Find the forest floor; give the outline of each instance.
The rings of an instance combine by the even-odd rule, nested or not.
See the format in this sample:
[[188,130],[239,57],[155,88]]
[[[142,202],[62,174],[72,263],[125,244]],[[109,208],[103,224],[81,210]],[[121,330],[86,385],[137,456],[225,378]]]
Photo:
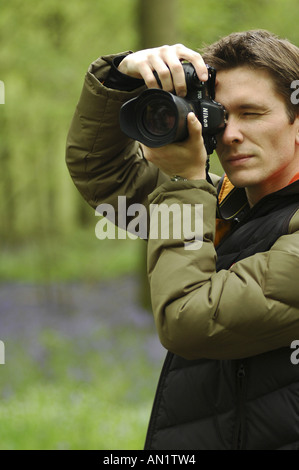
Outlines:
[[[142,449],[154,395],[165,353],[159,342],[151,312],[144,309],[138,303],[138,280],[136,276],[125,276],[117,279],[94,282],[64,282],[49,284],[19,283],[13,282],[0,284],[0,340],[5,344],[5,364],[0,365],[0,419],[3,424],[0,434],[0,449]],[[61,424],[57,428],[57,418]]]
[[164,352],[158,340],[154,325],[152,314],[140,306],[138,302],[138,287],[137,279],[133,276],[127,276],[117,279],[96,282],[64,282],[49,284],[16,283],[0,283],[0,339],[5,342],[5,338],[26,339],[31,339],[38,336],[43,329],[52,329],[64,335],[76,338],[81,337],[86,337],[102,327],[116,328],[129,327],[136,330],[137,335],[139,331],[148,330],[148,341],[142,345],[149,358],[160,359]]

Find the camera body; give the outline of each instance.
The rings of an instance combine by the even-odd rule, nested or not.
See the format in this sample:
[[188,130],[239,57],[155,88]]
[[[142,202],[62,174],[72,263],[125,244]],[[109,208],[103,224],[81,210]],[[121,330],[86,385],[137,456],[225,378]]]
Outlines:
[[[213,152],[217,145],[216,134],[224,130],[226,123],[226,110],[221,104],[214,101],[216,72],[214,68],[208,67],[209,79],[205,82],[200,81],[192,64],[187,62],[182,64],[184,70],[187,88],[187,97],[182,98],[161,89],[147,89],[138,96],[123,104],[120,111],[120,126],[122,131],[130,137],[152,148],[159,147],[184,140],[188,137],[187,116],[189,112],[194,112],[202,125],[202,134],[208,156]],[[160,86],[159,77],[154,73]]]

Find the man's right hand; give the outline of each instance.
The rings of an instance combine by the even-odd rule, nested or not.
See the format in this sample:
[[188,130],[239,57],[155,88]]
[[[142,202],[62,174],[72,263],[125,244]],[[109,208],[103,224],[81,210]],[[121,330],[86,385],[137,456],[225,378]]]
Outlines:
[[156,71],[158,75],[164,90],[171,92],[175,91],[178,96],[184,97],[187,92],[184,72],[181,61],[185,60],[192,63],[200,80],[205,81],[208,79],[208,75],[206,66],[201,55],[181,44],[169,46],[164,46],[143,50],[127,55],[120,63],[118,67],[119,71],[127,75],[137,78],[142,78],[148,88],[160,88],[153,72]]

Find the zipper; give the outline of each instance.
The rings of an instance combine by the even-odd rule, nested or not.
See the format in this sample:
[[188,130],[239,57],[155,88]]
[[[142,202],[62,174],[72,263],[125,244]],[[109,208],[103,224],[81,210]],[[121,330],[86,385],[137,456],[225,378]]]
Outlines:
[[236,382],[237,402],[237,417],[235,431],[234,440],[234,444],[233,448],[236,450],[241,450],[244,444],[245,424],[245,404],[246,386],[245,388],[246,382],[246,370],[244,361],[239,361],[237,367],[236,376],[237,384]]

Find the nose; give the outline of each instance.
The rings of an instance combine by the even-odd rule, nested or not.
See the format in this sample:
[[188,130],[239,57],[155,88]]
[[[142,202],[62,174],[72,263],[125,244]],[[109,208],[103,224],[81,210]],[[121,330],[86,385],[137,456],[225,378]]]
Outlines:
[[236,117],[229,115],[228,114],[226,126],[223,132],[221,137],[222,143],[226,145],[230,145],[236,143],[241,143],[243,140],[243,135],[241,131],[241,125],[240,120]]

